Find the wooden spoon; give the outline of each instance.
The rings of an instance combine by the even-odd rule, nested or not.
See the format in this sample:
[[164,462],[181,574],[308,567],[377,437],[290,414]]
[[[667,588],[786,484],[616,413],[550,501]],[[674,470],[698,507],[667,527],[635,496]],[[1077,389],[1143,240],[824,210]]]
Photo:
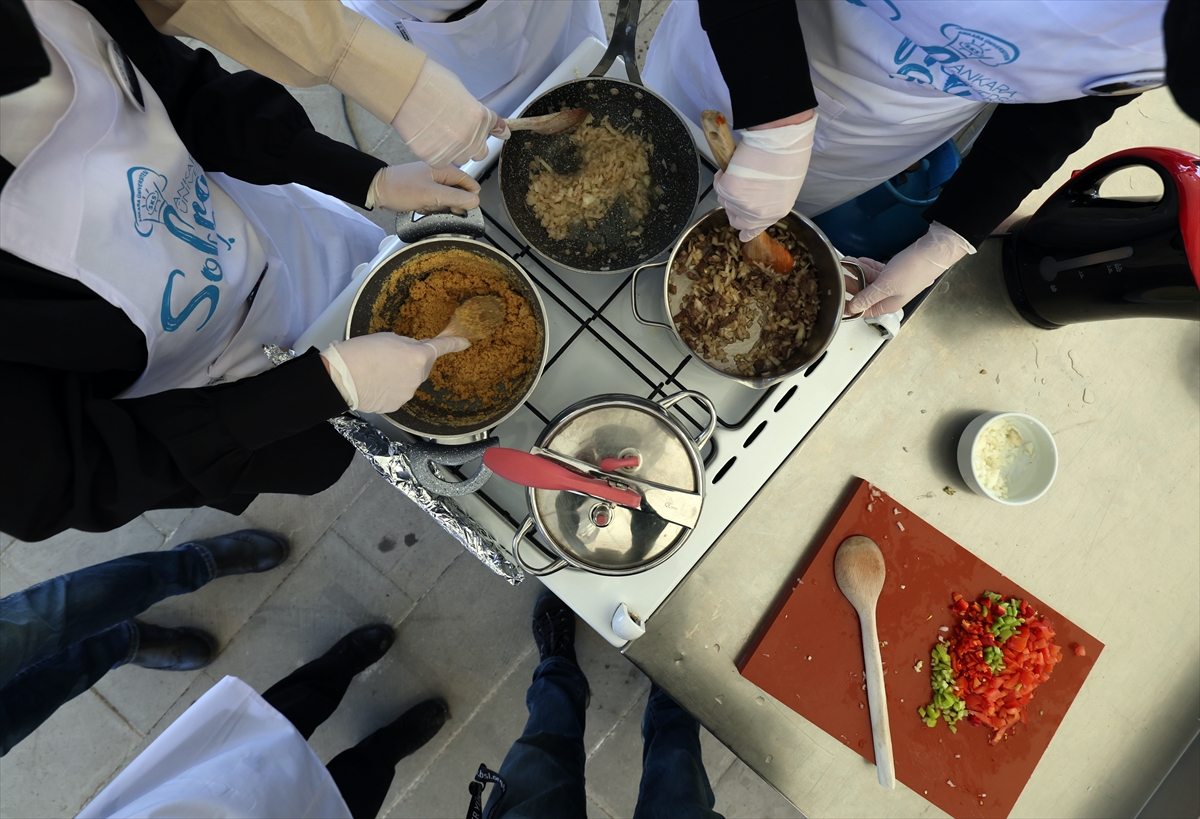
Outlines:
[[835,576],[838,587],[857,611],[860,620],[865,666],[865,674],[878,780],[885,787],[895,789],[895,774],[881,655],[875,616],[876,604],[884,583],[886,570],[884,558],[878,546],[871,539],[861,536],[851,536],[840,545],[834,559]]
[[[748,261],[770,269],[779,275],[788,274],[793,270],[794,263],[791,253],[781,244],[764,231],[743,245],[743,254]],[[731,131],[724,115],[717,111],[707,110],[702,113],[701,123],[703,131],[719,167],[723,171],[727,170],[735,148]]]
[[546,115],[507,119],[506,123],[511,131],[530,131],[544,135],[556,135],[573,129],[583,122],[588,113],[586,109],[577,108]]
[[504,322],[506,310],[503,301],[496,295],[482,295],[467,299],[456,309],[446,327],[438,336],[455,336],[464,338],[472,342],[480,341],[492,335]]

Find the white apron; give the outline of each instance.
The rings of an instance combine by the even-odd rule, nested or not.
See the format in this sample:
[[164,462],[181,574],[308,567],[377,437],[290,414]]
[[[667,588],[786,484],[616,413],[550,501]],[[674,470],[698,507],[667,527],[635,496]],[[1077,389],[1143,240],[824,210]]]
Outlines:
[[195,387],[255,375],[270,366],[260,347],[266,342],[289,346],[344,287],[354,266],[372,256],[384,232],[335,199],[298,186],[254,186],[218,173],[206,174],[184,148],[152,86],[124,57],[93,16],[72,2],[26,4],[41,35],[59,52],[70,71],[75,98],[49,135],[17,167],[0,196],[0,246],[26,261],[80,282],[125,313],[146,336],[148,365],[138,380],[119,397],[138,397],[176,388]]
[[[796,0],[818,104],[818,119],[811,162],[796,208],[811,217],[854,198],[910,166],[963,128],[988,103],[1042,103],[1081,97],[1106,79],[1162,70],[1165,63],[1161,27],[1166,0],[1130,2],[1106,0],[1010,0],[988,3],[941,0]],[[646,82],[695,122],[704,108],[731,112],[730,96],[692,0],[673,0],[650,44],[644,75]]]
[[344,4],[399,35],[458,76],[474,97],[505,118],[518,112],[514,109],[588,36],[607,41],[598,0],[488,0],[478,10],[454,22],[422,22],[431,19],[445,19],[448,5],[467,6],[467,0],[454,4],[438,0],[343,0]]
[[82,819],[114,819],[118,817],[167,817],[174,819],[209,817],[243,817],[247,819],[350,819],[351,814],[327,770],[295,727],[242,680],[227,675],[193,704],[77,815]]

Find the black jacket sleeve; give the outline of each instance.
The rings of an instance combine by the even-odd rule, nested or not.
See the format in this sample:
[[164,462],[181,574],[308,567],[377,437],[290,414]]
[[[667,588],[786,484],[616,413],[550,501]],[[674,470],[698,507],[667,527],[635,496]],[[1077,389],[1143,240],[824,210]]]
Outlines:
[[1170,0],[1163,20],[1166,60],[1167,84],[1177,104],[1194,120],[1200,122],[1200,3],[1195,0]]
[[1043,104],[1003,104],[998,106],[960,167],[946,184],[937,200],[923,214],[928,220],[940,222],[955,231],[977,247],[1003,220],[1013,213],[1028,194],[1042,186],[1062,165],[1065,160],[1088,141],[1096,128],[1110,119],[1116,109],[1132,101],[1134,96],[1090,97]]
[[133,0],[82,0],[81,4],[93,14],[145,76],[164,103],[177,133],[201,167],[210,172],[222,172],[255,185],[299,183],[363,207],[372,179],[385,162],[316,132],[301,105],[282,85],[248,70],[232,74],[222,69],[212,54],[204,49],[193,50],[175,38],[158,33]]
[[804,41],[793,0],[699,0],[700,19],[731,95],[733,128],[743,129],[780,119],[818,107],[811,80]]

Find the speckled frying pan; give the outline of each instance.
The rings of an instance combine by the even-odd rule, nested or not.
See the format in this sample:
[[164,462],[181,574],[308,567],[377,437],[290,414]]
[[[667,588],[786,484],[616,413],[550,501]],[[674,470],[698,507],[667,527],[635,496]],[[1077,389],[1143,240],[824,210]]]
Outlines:
[[[556,112],[564,108],[587,108],[598,124],[606,115],[612,127],[641,135],[654,145],[654,152],[650,159],[651,188],[660,187],[663,193],[651,199],[649,214],[641,221],[642,234],[633,238],[627,234],[638,227],[620,198],[593,230],[581,225],[563,240],[552,240],[526,201],[530,180],[530,163],[539,157],[559,173],[568,173],[579,166],[578,151],[567,134],[548,136],[525,131],[513,133],[500,154],[500,179],[505,210],[520,236],[541,255],[569,269],[591,273],[614,273],[627,271],[655,257],[673,245],[690,220],[697,201],[699,184],[699,157],[686,124],[665,101],[642,85],[634,54],[636,23],[641,0],[620,0],[613,38],[603,58],[587,78],[571,81],[550,89],[531,103],[519,116],[533,116]],[[623,58],[629,81],[602,77],[618,55]]]

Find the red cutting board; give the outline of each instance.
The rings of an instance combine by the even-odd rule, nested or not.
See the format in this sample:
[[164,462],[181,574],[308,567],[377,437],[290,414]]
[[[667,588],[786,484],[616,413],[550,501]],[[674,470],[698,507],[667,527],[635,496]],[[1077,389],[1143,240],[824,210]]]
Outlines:
[[[740,658],[738,667],[744,677],[873,763],[874,753],[863,673],[864,666],[857,614],[836,586],[832,563],[838,546],[850,535],[865,535],[877,543],[883,553],[888,574],[876,610],[897,779],[954,817],[1007,817],[1103,648],[1103,644],[864,480],[858,479],[810,563]],[[989,744],[993,731],[961,721],[955,735],[940,720],[936,728],[927,728],[916,713],[930,698],[930,652],[942,626],[953,626],[951,592],[973,600],[986,590],[1025,599],[1053,621],[1063,658],[1028,705],[1028,725],[1016,724],[996,748]],[[1075,643],[1086,647],[1085,658],[1072,653]],[[924,661],[920,672],[913,670],[918,660]]]

